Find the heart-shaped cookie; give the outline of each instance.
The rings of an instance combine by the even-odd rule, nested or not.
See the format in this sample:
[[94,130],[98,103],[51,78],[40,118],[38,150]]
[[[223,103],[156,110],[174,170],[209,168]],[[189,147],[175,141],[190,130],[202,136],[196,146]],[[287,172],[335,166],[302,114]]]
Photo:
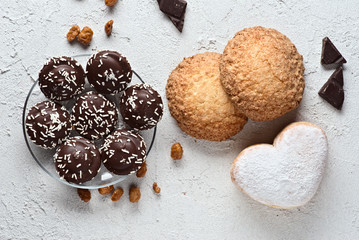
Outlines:
[[267,144],[260,144],[251,146],[243,150],[233,162],[231,172],[231,176],[233,183],[252,198],[257,201],[269,206],[279,208],[292,208],[301,206],[308,202],[315,194],[321,181],[324,170],[327,157],[328,147],[328,142],[325,133],[316,125],[306,122],[296,122],[286,127],[275,139],[273,145]]

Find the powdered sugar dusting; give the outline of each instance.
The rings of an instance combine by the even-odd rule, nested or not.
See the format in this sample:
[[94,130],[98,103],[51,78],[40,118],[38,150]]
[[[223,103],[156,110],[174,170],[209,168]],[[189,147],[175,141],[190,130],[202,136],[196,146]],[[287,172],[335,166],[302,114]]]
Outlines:
[[317,190],[321,181],[327,157],[328,145],[326,136],[320,128],[310,123],[299,122],[290,125],[281,132],[274,141],[274,145],[262,144],[252,146],[242,151],[233,164],[232,175],[236,184],[245,192],[254,199],[266,205],[283,208],[290,208],[300,206],[306,203],[313,197]]

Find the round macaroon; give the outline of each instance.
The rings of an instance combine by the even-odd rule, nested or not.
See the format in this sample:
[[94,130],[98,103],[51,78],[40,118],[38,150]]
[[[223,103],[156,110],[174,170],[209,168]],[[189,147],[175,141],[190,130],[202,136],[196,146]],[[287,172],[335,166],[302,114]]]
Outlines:
[[150,85],[146,84],[136,84],[126,89],[120,101],[120,112],[123,118],[124,122],[128,124],[132,128],[136,130],[144,130],[152,128],[156,126],[161,119],[163,115],[163,102],[161,97],[157,91],[153,89]]
[[107,169],[111,172],[118,175],[128,175],[133,173],[140,169],[142,164],[145,162],[146,152],[146,145],[142,137],[137,133],[131,130],[119,129],[106,138],[103,145],[100,150],[101,156],[102,161]]
[[132,70],[130,65],[126,58],[119,53],[115,51],[102,51],[93,55],[89,60],[86,67],[87,75],[88,80],[92,87],[96,89],[99,93],[106,94],[116,94],[124,90],[131,81],[132,77]]
[[49,60],[44,66],[41,70],[39,74],[39,78],[38,82],[41,90],[47,98],[56,101],[62,101],[71,99],[82,92],[84,90],[85,80],[85,73],[82,67],[75,59],[68,57],[62,56],[64,57],[54,57]]
[[50,149],[55,147],[63,142],[67,138],[70,133],[72,128],[70,119],[70,115],[68,111],[61,105],[50,101],[44,101],[38,103],[30,109],[26,117],[26,122],[25,124],[28,135],[32,142],[46,149]]
[[100,170],[101,160],[101,156],[99,151],[95,145],[90,141],[84,138],[78,136],[67,140],[65,143],[58,148],[54,156],[54,160],[57,171],[61,178],[69,182],[77,184],[81,184],[88,181],[92,180],[97,174]]
[[212,141],[223,141],[235,135],[242,130],[247,122],[246,116],[239,111],[232,102],[224,90],[221,84],[220,79],[219,65],[221,57],[219,53],[206,52],[186,58],[172,71],[167,82],[166,89],[166,94],[171,115],[175,118],[180,128],[189,135],[198,139],[202,139]]
[[71,118],[75,129],[80,135],[88,139],[92,140],[96,140],[104,137],[111,133],[115,128],[117,124],[118,120],[118,111],[116,107],[115,103],[109,100],[100,94],[93,91],[91,91],[84,94],[78,98],[72,110],[72,114]]
[[241,30],[228,43],[221,58],[220,69],[220,77],[222,85],[236,107],[245,115],[252,120],[257,121],[266,121],[273,120],[298,107],[301,101],[305,86],[303,58],[298,52],[295,46],[285,35],[274,29],[259,27],[253,27]]

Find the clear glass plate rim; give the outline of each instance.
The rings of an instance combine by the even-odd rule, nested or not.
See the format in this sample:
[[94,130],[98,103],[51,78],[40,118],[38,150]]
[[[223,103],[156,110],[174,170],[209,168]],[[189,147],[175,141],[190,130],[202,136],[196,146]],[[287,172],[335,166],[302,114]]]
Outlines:
[[[26,110],[29,99],[34,89],[38,82],[38,78],[37,80],[35,80],[30,76],[31,80],[35,81],[34,82],[28,93],[24,104],[22,117],[22,121],[23,133],[26,145],[31,154],[33,158],[42,169],[50,176],[56,180],[66,185],[77,188],[88,189],[96,189],[116,184],[124,180],[126,178],[121,178],[110,183],[99,186],[86,186],[75,184],[70,183],[61,179],[57,176],[55,176],[44,167],[39,161],[31,149],[28,137],[27,136],[25,124],[26,114]],[[155,126],[153,130],[153,134],[150,145],[148,149],[146,155],[146,159],[149,154],[151,149],[152,149],[156,135],[157,130],[157,126]],[[90,54],[83,54],[79,55],[73,56],[73,58],[82,57],[89,57],[92,55]],[[145,83],[139,75],[133,70],[133,72],[139,80],[143,83]]]

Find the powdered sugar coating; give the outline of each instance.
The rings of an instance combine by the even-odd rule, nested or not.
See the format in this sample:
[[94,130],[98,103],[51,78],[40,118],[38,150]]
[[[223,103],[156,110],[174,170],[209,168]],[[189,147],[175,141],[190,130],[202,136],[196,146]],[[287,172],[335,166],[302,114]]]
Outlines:
[[313,124],[304,122],[298,122],[290,125],[283,130],[276,138],[273,145],[265,144],[255,145],[247,148],[240,153],[233,163],[231,171],[232,181],[244,192],[257,201],[269,206],[281,208],[291,208],[303,205],[309,201],[315,194],[321,181],[324,170],[327,157],[328,147],[327,139],[325,134],[320,128]]

